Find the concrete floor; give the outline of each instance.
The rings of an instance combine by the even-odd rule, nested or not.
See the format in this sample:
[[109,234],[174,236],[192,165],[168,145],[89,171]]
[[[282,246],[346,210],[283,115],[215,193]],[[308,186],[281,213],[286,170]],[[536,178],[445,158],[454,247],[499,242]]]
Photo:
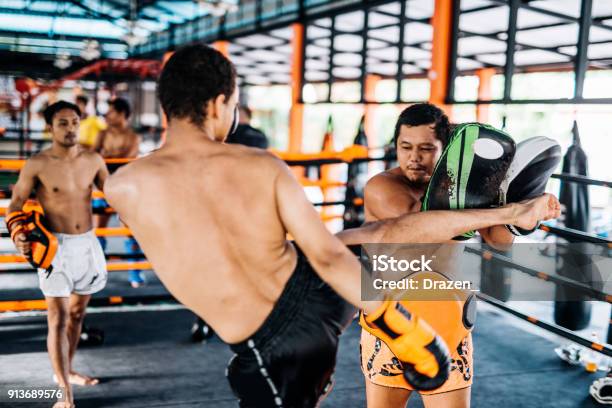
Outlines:
[[[233,407],[237,405],[225,380],[224,371],[232,352],[216,337],[205,344],[192,344],[189,339],[189,331],[193,318],[192,314],[179,306],[112,307],[92,311],[87,318],[87,324],[103,329],[106,334],[105,345],[97,347],[81,348],[76,359],[76,368],[101,379],[101,384],[95,387],[77,388],[75,394],[77,407]],[[475,349],[475,375],[472,397],[472,407],[590,407],[596,405],[588,394],[588,385],[604,373],[590,374],[579,368],[569,366],[558,360],[553,351],[557,343],[539,335],[539,330],[525,330],[526,324],[481,303],[474,337]],[[0,317],[0,388],[17,387],[50,387],[52,371],[45,349],[46,319],[42,313],[34,316]],[[322,407],[365,407],[364,381],[359,368],[359,328],[355,322],[342,337],[336,375],[336,386]],[[0,398],[0,406],[51,406],[47,404],[14,405]],[[416,396],[409,402],[408,407],[422,407],[420,399]]]

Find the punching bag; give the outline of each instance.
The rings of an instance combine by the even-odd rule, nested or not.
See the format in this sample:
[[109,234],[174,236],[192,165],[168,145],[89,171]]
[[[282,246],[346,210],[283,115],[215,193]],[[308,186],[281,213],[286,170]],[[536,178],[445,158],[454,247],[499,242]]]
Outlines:
[[[566,227],[586,232],[590,230],[590,205],[588,185],[580,183],[561,181],[560,190],[560,202],[566,207],[565,222]],[[587,155],[581,147],[580,138],[575,120],[572,131],[573,135],[573,143],[569,148],[564,158],[563,163],[562,172],[571,174],[588,176],[588,164]]]
[[[590,321],[591,313],[591,304],[588,302],[589,298],[573,289],[558,285],[556,289],[555,298],[554,318],[556,323],[570,330],[581,330],[587,327]],[[561,181],[560,190],[560,203],[565,206],[565,227],[587,232],[590,228],[590,207],[588,185],[574,182]],[[557,274],[584,283],[592,282],[592,265],[586,254],[590,251],[581,248],[590,244],[568,239],[568,246],[557,249]],[[588,176],[588,165],[587,156],[581,146],[577,124],[575,120],[572,131],[573,135],[573,143],[569,148],[563,160],[562,171],[569,174]]]

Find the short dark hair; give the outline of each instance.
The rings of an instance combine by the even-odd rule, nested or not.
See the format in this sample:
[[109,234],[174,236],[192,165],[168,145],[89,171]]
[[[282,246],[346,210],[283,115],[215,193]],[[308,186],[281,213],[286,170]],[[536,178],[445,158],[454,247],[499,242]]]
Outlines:
[[116,111],[125,115],[126,118],[129,118],[131,114],[131,108],[129,103],[126,99],[117,97],[109,101],[108,104],[111,107]]
[[70,109],[74,111],[80,118],[81,112],[77,105],[66,101],[61,100],[48,106],[43,112],[44,119],[47,125],[52,125],[53,119],[56,114],[60,111],[66,109]]
[[188,118],[195,126],[201,126],[207,116],[206,109],[207,102],[220,95],[224,95],[228,99],[234,91],[236,86],[236,72],[232,63],[220,52],[204,44],[194,44],[182,48],[176,51],[166,63],[158,81],[158,94],[162,108],[168,119],[181,118]]
[[434,105],[429,103],[418,103],[410,106],[402,111],[396,123],[393,142],[396,147],[400,132],[401,126],[407,126],[434,125],[434,130],[437,138],[442,144],[444,148],[447,144],[451,128],[448,117],[441,109]]
[[82,94],[76,96],[76,101],[77,103],[80,102],[86,105],[88,104],[89,100],[89,99],[86,95]]

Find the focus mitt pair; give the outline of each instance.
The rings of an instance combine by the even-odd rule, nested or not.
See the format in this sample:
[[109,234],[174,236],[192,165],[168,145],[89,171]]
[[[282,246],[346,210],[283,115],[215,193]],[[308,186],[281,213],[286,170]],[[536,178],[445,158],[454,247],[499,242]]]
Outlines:
[[[457,126],[453,133],[435,168],[424,196],[421,211],[436,210],[491,208],[536,197],[544,193],[547,183],[561,158],[561,148],[554,140],[544,137],[533,137],[516,145],[507,134],[490,126],[477,123],[468,123]],[[510,225],[506,227],[515,235],[524,235],[533,232]],[[462,240],[472,238],[475,231],[469,231],[454,239]]]
[[[537,197],[544,194],[549,179],[561,160],[561,148],[557,142],[549,138],[538,136],[523,141],[517,144],[515,156],[508,170],[500,188],[501,192],[500,204],[503,205]],[[527,230],[511,225],[506,225],[510,232],[515,235],[526,235],[532,233],[537,227]]]

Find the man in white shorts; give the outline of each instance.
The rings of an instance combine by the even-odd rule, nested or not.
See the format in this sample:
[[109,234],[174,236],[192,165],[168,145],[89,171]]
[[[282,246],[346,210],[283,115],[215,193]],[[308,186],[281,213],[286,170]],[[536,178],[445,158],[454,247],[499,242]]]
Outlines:
[[[104,254],[93,230],[91,196],[93,185],[101,191],[109,172],[102,157],[97,153],[83,149],[78,143],[78,135],[80,111],[77,106],[67,102],[61,101],[49,106],[44,113],[47,125],[52,135],[52,146],[29,159],[24,165],[12,193],[11,202],[8,209],[7,224],[17,249],[36,266],[45,265],[38,272],[41,289],[46,299],[48,310],[48,332],[47,345],[56,380],[65,390],[66,400],[56,403],[55,407],[74,407],[71,384],[86,385],[96,385],[98,380],[74,371],[72,365],[81,330],[87,304],[93,294],[103,289],[107,280],[107,274]],[[31,229],[32,223],[28,221],[38,217],[21,210],[33,190],[44,212],[44,218],[37,226],[34,234]],[[42,253],[47,263],[36,263]]]

